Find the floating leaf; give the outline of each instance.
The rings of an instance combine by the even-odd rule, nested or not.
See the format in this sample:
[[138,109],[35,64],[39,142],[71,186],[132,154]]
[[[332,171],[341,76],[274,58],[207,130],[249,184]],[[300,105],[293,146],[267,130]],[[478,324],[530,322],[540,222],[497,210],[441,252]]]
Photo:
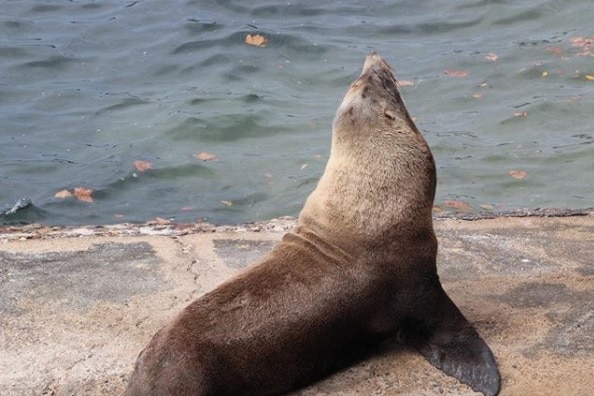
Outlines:
[[81,201],[88,202],[94,202],[92,197],[91,195],[93,191],[94,190],[86,188],[80,187],[74,189],[74,196]]
[[494,206],[490,204],[483,204],[479,205],[482,209],[489,210],[493,210],[494,208]]
[[542,79],[543,78],[547,77],[549,73],[547,71],[543,71],[541,75]]
[[414,86],[414,83],[412,81],[406,80],[398,80],[397,82],[400,87]]
[[143,172],[147,170],[152,168],[152,164],[150,162],[142,160],[136,160],[138,161],[134,161],[134,166],[139,172]]
[[525,112],[514,112],[514,116],[518,117],[522,116],[520,117],[527,117],[528,113],[524,111]]
[[585,77],[587,80],[594,81],[594,75],[585,75]]
[[486,59],[488,61],[489,61],[493,62],[498,60],[498,55],[494,53],[490,52],[483,58]]
[[159,217],[156,217],[156,218],[150,221],[149,224],[154,225],[166,225],[171,224],[171,221],[167,219]]
[[471,208],[469,204],[465,202],[456,200],[448,200],[443,202],[445,205],[462,211],[467,211]]
[[205,161],[218,161],[218,157],[214,154],[206,152],[200,152],[202,153],[195,154],[194,157],[200,160]]
[[186,212],[193,211],[194,209],[193,207],[189,206],[185,206],[180,209],[182,212]]
[[229,207],[233,205],[232,201],[224,200],[220,201],[220,202]]
[[444,74],[445,74],[449,76],[463,78],[468,76],[470,74],[466,71],[460,70],[443,70]]
[[307,165],[309,164],[305,163],[301,165],[300,170],[303,170],[309,166]]
[[65,189],[56,193],[54,196],[57,198],[65,199],[66,198],[72,197],[73,194],[69,191],[70,190]]
[[520,170],[512,170],[508,173],[514,178],[520,180],[525,178],[528,174],[526,171]]
[[476,93],[472,95],[473,97],[473,98],[477,99],[481,99],[483,96],[484,95],[480,93]]
[[247,34],[245,38],[245,43],[249,45],[260,47],[264,47],[266,44],[268,40],[265,36],[258,34],[250,35],[252,34]]

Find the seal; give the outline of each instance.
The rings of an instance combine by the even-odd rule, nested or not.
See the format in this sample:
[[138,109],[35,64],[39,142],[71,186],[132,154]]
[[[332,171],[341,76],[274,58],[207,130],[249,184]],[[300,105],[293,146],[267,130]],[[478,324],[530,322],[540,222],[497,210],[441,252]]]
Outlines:
[[430,149],[409,115],[400,94],[391,68],[383,58],[374,53],[366,58],[361,75],[349,88],[334,118],[331,152],[326,168],[316,188],[307,199],[295,230],[284,235],[281,241],[271,252],[245,271],[193,302],[156,334],[138,358],[125,395],[272,395],[286,393],[311,383],[366,356],[381,341],[392,339],[414,347],[433,365],[487,396],[496,395],[500,387],[500,377],[494,357],[486,344],[443,290],[436,271],[437,240],[434,234],[431,215],[436,183],[436,169]]

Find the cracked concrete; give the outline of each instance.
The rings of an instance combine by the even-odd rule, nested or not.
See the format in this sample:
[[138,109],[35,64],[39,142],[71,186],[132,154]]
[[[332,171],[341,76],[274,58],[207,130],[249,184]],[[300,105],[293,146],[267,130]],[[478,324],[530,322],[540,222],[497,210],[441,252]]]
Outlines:
[[[252,228],[246,226],[201,232],[183,227],[133,226],[55,230],[36,227],[26,229],[0,228],[0,395],[113,395],[122,393],[136,357],[152,335],[186,304],[235,274],[272,248],[292,222]],[[502,376],[502,395],[592,395],[594,385],[594,215],[568,218],[512,218],[471,221],[443,220],[435,223],[440,246],[438,265],[444,287],[492,348],[497,358]],[[324,395],[474,395],[471,390],[431,366],[412,350],[398,345],[385,345],[364,361],[294,394],[303,396]]]

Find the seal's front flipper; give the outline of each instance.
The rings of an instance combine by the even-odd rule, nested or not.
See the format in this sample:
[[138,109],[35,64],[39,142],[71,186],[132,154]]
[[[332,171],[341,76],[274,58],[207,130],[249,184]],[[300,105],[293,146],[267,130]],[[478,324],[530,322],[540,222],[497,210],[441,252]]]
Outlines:
[[419,351],[431,364],[468,385],[474,390],[482,393],[486,396],[494,396],[499,393],[500,385],[500,377],[494,357],[488,346],[439,285],[430,295],[430,300],[434,303],[426,316],[408,330],[408,343]]

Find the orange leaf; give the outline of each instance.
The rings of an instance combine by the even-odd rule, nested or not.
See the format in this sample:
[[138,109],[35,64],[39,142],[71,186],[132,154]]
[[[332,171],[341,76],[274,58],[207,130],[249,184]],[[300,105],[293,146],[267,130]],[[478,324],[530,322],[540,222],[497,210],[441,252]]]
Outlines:
[[78,187],[74,189],[74,193],[75,197],[81,201],[88,202],[94,202],[92,197],[91,196],[93,190],[91,189],[80,187]]
[[594,75],[585,75],[585,78],[588,80],[593,81],[594,79]]
[[150,162],[141,160],[136,160],[138,161],[134,161],[134,166],[138,171],[143,172],[147,170],[152,168],[152,164]]
[[463,78],[468,76],[470,74],[466,71],[460,70],[443,70],[444,74],[449,75],[447,76],[458,77]]
[[526,171],[520,170],[513,170],[508,173],[514,178],[520,180],[525,178],[528,174]]
[[72,193],[69,190],[65,189],[56,193],[54,196],[57,198],[65,199],[66,198],[72,197]]
[[406,80],[398,80],[397,82],[400,87],[414,86],[414,83],[412,81]]
[[264,47],[266,44],[268,40],[267,38],[259,34],[253,34],[255,35],[247,34],[245,38],[245,43],[249,45],[260,47]]
[[549,73],[547,71],[543,71],[541,75],[542,79],[543,78],[547,77]]
[[449,201],[444,201],[444,204],[448,206],[459,210],[466,211],[470,210],[470,205],[467,203],[462,201],[452,200],[447,200]]
[[484,58],[485,59],[488,61],[489,61],[493,62],[498,60],[498,55],[494,53],[490,52],[492,53],[488,53]]
[[214,154],[206,152],[200,152],[202,153],[195,154],[194,157],[200,160],[205,161],[218,161],[218,157]]

